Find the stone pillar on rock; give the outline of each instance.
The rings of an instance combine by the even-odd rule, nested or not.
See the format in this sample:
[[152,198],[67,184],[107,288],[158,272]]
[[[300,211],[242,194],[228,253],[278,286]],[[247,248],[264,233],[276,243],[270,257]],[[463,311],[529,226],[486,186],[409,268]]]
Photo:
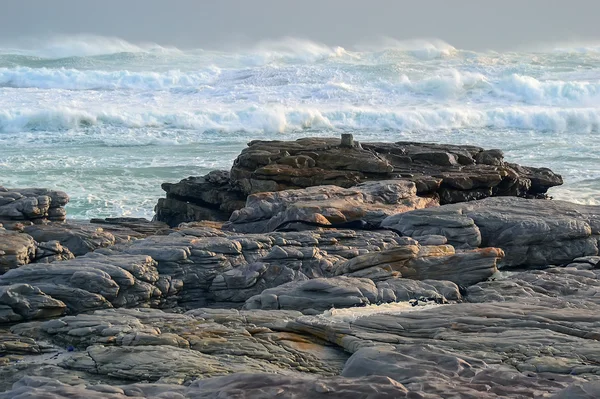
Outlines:
[[341,136],[341,142],[340,147],[345,148],[352,148],[356,147],[356,145],[354,141],[353,135],[348,133],[343,133]]

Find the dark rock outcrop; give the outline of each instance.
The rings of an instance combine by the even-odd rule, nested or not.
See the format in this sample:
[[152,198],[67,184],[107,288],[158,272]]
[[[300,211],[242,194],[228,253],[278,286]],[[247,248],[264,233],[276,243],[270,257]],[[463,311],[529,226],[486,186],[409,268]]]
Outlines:
[[155,208],[156,215],[155,220],[164,222],[171,226],[176,226],[182,223],[202,220],[217,221],[227,220],[233,211],[242,208],[245,202],[245,196],[231,187],[230,182],[229,171],[213,171],[205,176],[199,177],[190,177],[174,184],[164,182],[161,187],[166,193],[166,198],[159,199],[158,203]]
[[475,200],[493,196],[517,196],[531,198],[545,197],[547,190],[551,187],[562,184],[562,178],[547,168],[533,168],[505,162],[501,150],[485,150],[478,147],[406,142],[390,143],[360,143],[350,140],[348,145],[342,146],[339,138],[305,138],[294,141],[251,141],[236,159],[230,173],[223,171],[214,171],[203,177],[191,177],[176,184],[162,184],[168,196],[159,200],[156,210],[156,219],[174,226],[182,222],[201,220],[225,221],[237,210],[243,208],[246,196],[251,194],[304,189],[319,186],[333,186],[349,188],[368,181],[397,179],[414,183],[419,196],[439,198],[439,202],[443,204]]

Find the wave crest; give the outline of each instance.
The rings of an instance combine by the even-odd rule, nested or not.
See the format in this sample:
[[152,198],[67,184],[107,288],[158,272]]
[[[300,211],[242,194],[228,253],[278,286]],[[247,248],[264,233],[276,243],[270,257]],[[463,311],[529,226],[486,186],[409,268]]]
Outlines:
[[276,107],[252,107],[235,110],[207,110],[191,112],[127,111],[112,109],[97,111],[87,111],[65,107],[38,111],[0,110],[0,132],[57,131],[99,126],[125,128],[152,128],[194,130],[204,132],[208,131],[266,133],[285,133],[309,129],[332,130],[358,130],[371,129],[381,131],[391,130],[402,131],[434,131],[471,128],[503,129],[582,133],[600,132],[600,110],[595,108],[558,109],[541,107],[476,109],[453,107],[433,109],[429,108],[407,109],[381,109],[350,107],[338,109]]

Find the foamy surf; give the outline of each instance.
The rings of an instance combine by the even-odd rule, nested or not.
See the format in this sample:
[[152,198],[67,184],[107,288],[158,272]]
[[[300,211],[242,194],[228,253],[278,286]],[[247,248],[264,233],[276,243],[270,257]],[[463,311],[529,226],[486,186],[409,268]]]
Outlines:
[[[471,144],[504,149],[507,160],[535,166],[547,166],[564,175],[566,184],[550,193],[557,198],[587,203],[599,203],[600,176],[598,135],[600,131],[600,54],[593,43],[572,43],[506,53],[464,51],[436,39],[404,41],[385,39],[344,47],[291,38],[264,42],[240,48],[220,49],[177,49],[152,43],[132,43],[116,38],[80,35],[23,40],[19,43],[0,43],[0,183],[9,186],[52,186],[69,192],[73,199],[69,209],[70,216],[83,218],[122,215],[152,217],[152,207],[161,193],[160,184],[219,168],[228,168],[239,151],[252,139],[289,139],[305,136],[335,136],[350,131],[361,141],[389,141],[408,140]],[[137,186],[134,194],[130,189],[132,179]]]

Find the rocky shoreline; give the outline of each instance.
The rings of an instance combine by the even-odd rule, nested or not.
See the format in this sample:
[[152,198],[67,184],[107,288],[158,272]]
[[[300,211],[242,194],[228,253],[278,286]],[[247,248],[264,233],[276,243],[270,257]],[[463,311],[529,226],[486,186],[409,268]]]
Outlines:
[[230,169],[162,185],[167,195],[157,203],[155,221],[127,218],[98,219],[85,222],[66,219],[67,194],[49,189],[0,189],[0,346],[0,398],[118,398],[137,397],[160,398],[288,398],[600,398],[600,253],[600,208],[547,199],[547,189],[562,184],[562,178],[550,170],[506,163],[500,150],[422,143],[358,143],[348,134],[340,139],[307,138],[294,141],[252,141]]

